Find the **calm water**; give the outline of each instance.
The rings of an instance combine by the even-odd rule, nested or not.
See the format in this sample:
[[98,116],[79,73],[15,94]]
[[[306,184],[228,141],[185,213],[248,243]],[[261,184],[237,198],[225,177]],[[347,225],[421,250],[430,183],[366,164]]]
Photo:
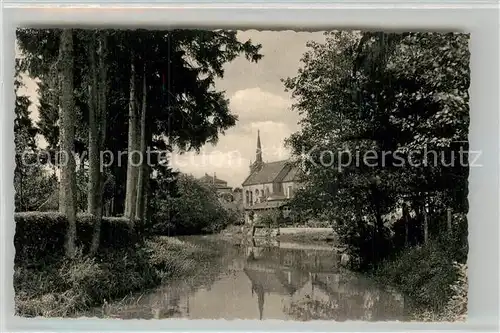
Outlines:
[[207,244],[224,247],[224,256],[213,259],[206,268],[194,276],[170,283],[147,293],[127,298],[105,310],[110,317],[125,318],[161,319],[166,318],[212,319],[229,319],[334,320],[338,321],[353,320],[405,320],[405,298],[387,287],[379,285],[363,276],[338,267],[338,259],[329,246],[311,246],[292,243],[285,243],[270,245],[249,244],[245,245],[227,243],[216,237],[190,237],[183,240],[207,246]]

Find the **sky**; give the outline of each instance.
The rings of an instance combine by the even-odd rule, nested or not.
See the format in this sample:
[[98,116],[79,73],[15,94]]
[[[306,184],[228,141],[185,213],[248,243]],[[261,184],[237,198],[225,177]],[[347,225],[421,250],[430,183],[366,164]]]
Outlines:
[[[238,38],[242,41],[250,40],[254,43],[262,44],[261,52],[264,57],[257,63],[251,63],[242,56],[225,65],[225,73],[224,78],[217,80],[215,89],[224,90],[229,101],[229,107],[232,113],[237,115],[239,119],[236,125],[220,136],[219,141],[215,146],[209,144],[203,147],[199,154],[192,152],[181,154],[173,154],[171,163],[174,168],[199,178],[206,173],[227,181],[229,186],[239,187],[248,175],[250,162],[255,160],[257,133],[260,129],[264,163],[289,158],[289,153],[284,146],[284,140],[298,129],[299,115],[290,109],[293,101],[289,92],[285,92],[281,79],[295,76],[300,66],[300,60],[307,49],[306,44],[308,40],[324,41],[323,32],[266,31],[248,30],[238,32]],[[25,92],[33,102],[32,110],[33,117],[37,119],[37,83],[26,77],[22,79],[26,86]]]

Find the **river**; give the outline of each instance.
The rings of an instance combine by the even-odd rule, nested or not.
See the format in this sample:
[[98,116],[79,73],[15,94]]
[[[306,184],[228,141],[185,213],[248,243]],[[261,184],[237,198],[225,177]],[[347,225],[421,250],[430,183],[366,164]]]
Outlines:
[[338,258],[329,245],[310,245],[293,243],[265,244],[252,243],[244,245],[227,242],[216,236],[200,237],[191,236],[182,239],[203,246],[207,244],[223,247],[224,256],[214,257],[206,269],[193,276],[173,281],[154,290],[132,296],[119,302],[120,306],[111,306],[106,315],[110,317],[126,319],[152,319],[175,318],[200,319],[231,319],[328,320],[342,321],[351,320],[378,321],[397,320],[404,320],[407,316],[404,297],[387,286],[382,286],[360,274],[339,267]]

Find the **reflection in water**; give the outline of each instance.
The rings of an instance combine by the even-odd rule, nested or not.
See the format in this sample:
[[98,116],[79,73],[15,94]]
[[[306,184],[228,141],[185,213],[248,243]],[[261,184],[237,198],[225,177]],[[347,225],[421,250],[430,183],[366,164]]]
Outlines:
[[[277,246],[236,246],[225,243],[215,237],[211,240],[225,247],[223,258],[213,258],[209,271],[204,271],[188,279],[180,279],[142,296],[130,299],[126,305],[121,304],[110,315],[121,318],[154,318],[229,319],[333,320],[337,321],[352,320],[376,321],[381,320],[404,320],[404,298],[392,290],[380,286],[360,275],[338,267],[338,259],[330,247],[312,247],[296,246],[290,243]],[[201,239],[191,236],[188,241],[198,243]]]
[[259,315],[259,319],[262,320],[265,292],[262,286],[260,285],[256,285],[252,284],[252,297],[254,293],[254,291],[257,295],[258,303]]

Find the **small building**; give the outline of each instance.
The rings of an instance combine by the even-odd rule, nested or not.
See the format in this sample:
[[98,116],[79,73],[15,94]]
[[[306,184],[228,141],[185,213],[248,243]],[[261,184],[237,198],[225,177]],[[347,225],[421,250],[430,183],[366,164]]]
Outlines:
[[[231,196],[232,198],[232,188],[228,185],[227,181],[217,178],[215,172],[212,176],[206,173],[205,174],[205,175],[199,179],[202,183],[207,184],[212,186],[216,189],[217,193],[223,197],[227,197]],[[228,200],[231,201],[233,200]]]
[[250,171],[248,176],[242,184],[243,192],[243,204],[245,212],[245,223],[258,222],[258,219],[267,211],[276,209],[282,211],[285,218],[288,214],[287,201],[293,197],[294,193],[300,186],[299,179],[300,173],[298,168],[292,164],[290,160],[284,160],[271,162],[267,163],[263,162],[260,132],[258,132],[257,138],[256,161],[250,165]]

